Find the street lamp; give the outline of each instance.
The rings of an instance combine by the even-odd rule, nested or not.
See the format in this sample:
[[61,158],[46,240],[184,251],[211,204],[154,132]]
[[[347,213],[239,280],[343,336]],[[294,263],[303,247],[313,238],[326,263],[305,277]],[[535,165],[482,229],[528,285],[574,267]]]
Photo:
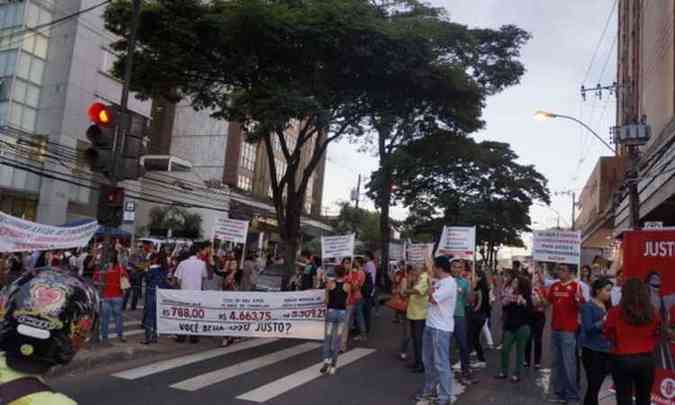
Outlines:
[[586,124],[578,119],[570,116],[543,111],[540,110],[535,113],[534,118],[541,121],[549,119],[557,118],[561,118],[571,120],[581,125],[586,129],[609,149],[614,153],[616,153],[615,149],[601,137],[591,128]]

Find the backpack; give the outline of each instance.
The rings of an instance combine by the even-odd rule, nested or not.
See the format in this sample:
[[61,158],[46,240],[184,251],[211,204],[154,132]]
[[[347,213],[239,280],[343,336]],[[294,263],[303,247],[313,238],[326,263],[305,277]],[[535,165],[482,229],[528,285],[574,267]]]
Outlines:
[[25,377],[1,384],[0,385],[0,405],[8,405],[19,399],[23,398],[36,393],[47,392],[53,392],[51,388],[35,377]]
[[361,292],[364,298],[369,298],[372,294],[374,287],[374,285],[373,280],[370,274],[364,272],[365,274],[365,280],[361,287]]

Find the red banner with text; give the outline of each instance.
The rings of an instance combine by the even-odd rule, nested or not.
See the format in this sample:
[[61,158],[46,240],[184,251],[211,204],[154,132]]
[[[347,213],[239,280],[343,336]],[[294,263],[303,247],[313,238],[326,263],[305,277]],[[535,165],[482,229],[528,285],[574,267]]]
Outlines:
[[655,351],[657,366],[656,376],[652,391],[652,403],[662,405],[675,405],[675,360],[673,356],[675,350],[675,332],[675,317],[675,230],[665,230],[633,231],[625,231],[623,241],[624,275],[626,279],[635,277],[641,279],[648,285],[654,307],[661,315],[663,328],[660,341]]

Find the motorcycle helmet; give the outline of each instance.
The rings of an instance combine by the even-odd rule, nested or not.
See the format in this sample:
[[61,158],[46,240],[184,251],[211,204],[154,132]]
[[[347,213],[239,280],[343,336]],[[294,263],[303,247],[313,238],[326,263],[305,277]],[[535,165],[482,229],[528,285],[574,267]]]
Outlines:
[[100,299],[97,290],[84,279],[48,268],[41,268],[25,274],[0,292],[0,347],[5,353],[8,365],[12,368],[31,373],[41,373],[56,365],[68,364],[76,353],[97,329]]

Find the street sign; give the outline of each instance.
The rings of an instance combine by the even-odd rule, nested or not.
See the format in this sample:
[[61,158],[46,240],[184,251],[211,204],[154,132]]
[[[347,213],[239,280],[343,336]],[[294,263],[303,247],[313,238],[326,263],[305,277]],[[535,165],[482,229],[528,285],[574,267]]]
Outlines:
[[661,221],[646,221],[644,224],[644,228],[647,229],[659,229],[663,228],[663,222]]
[[135,214],[136,206],[135,201],[125,201],[123,217],[123,221],[126,222],[134,222],[135,220]]

